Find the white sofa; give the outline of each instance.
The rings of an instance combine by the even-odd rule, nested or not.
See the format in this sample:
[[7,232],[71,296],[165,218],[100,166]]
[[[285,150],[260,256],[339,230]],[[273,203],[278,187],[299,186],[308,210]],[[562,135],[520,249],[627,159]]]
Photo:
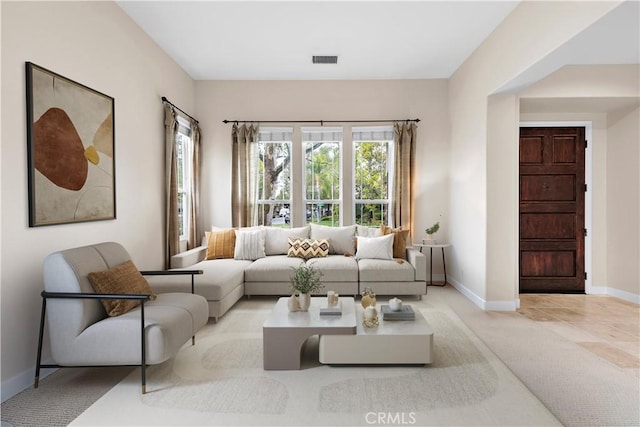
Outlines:
[[[289,229],[265,227],[265,256],[254,260],[234,259],[235,258],[205,260],[207,249],[206,244],[173,256],[171,263],[171,269],[200,269],[205,273],[195,277],[195,293],[205,296],[209,305],[209,316],[216,320],[232,307],[243,295],[291,295],[290,280],[293,268],[304,262],[313,264],[322,274],[321,280],[325,287],[322,292],[333,290],[342,295],[358,295],[366,288],[371,288],[377,295],[423,295],[427,293],[426,276],[426,258],[419,250],[410,246],[406,248],[406,260],[392,259],[357,259],[356,242],[358,235],[379,233],[379,229],[371,229],[359,226],[337,227],[312,226]],[[307,259],[287,256],[288,248],[287,237],[318,239],[325,238],[331,242],[329,256]],[[155,292],[173,292],[184,287],[185,283],[178,283],[179,277],[149,277],[149,281]]]

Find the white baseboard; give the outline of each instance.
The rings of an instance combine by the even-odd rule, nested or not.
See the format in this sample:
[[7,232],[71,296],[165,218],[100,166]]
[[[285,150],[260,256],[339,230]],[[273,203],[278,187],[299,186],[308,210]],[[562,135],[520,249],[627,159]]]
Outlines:
[[[14,396],[26,389],[34,386],[35,371],[35,367],[2,382],[1,389],[1,401],[4,402]],[[42,368],[40,372],[40,380],[42,380],[57,370],[57,368],[52,368],[46,369]],[[42,364],[56,364],[52,359],[47,361],[43,361]]]
[[606,290],[607,295],[611,296],[630,302],[637,304],[640,304],[640,295],[610,287],[607,287]]
[[502,301],[487,301],[477,295],[455,279],[451,278],[448,278],[448,282],[480,308],[486,311],[516,311],[519,306],[519,299]]

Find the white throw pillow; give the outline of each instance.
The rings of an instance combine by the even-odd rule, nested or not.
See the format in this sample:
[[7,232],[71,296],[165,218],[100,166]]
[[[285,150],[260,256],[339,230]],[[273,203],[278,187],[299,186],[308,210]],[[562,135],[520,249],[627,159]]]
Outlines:
[[265,236],[266,232],[262,227],[257,229],[242,229],[236,230],[236,239],[234,255],[234,259],[243,260],[254,260],[265,257]]
[[299,239],[305,239],[309,238],[310,229],[309,225],[304,227],[292,228],[264,227],[266,231],[265,250],[265,255],[279,255],[288,253],[289,247],[288,239],[291,238],[292,240]]
[[358,242],[357,248],[356,259],[384,259],[393,260],[393,247],[394,235],[392,234],[378,237],[364,237],[360,236],[357,238]]
[[311,234],[310,238],[314,240],[327,239],[330,243],[329,254],[336,254],[355,255],[355,235],[356,227],[355,225],[339,227],[333,227],[314,224],[312,222],[311,227]]
[[382,230],[380,227],[370,227],[368,226],[356,225],[356,232],[357,236],[368,237],[378,237],[383,235]]

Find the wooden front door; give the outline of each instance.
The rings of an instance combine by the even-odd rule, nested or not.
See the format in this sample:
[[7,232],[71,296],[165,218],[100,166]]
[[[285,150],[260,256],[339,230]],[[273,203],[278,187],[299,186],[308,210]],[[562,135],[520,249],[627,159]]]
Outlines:
[[519,292],[540,292],[581,293],[585,291],[584,244],[586,231],[584,226],[585,192],[585,133],[582,127],[563,128],[521,128],[519,146],[520,171],[519,176],[520,193],[519,202],[519,273]]

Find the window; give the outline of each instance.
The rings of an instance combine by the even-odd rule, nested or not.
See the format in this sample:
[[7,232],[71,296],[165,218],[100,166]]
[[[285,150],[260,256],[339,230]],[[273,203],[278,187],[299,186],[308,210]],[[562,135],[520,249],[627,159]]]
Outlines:
[[178,220],[180,240],[188,240],[189,220],[190,215],[188,215],[190,203],[190,189],[192,182],[192,169],[193,147],[191,136],[191,129],[188,122],[178,116],[178,134],[176,140],[177,178],[178,204]]
[[353,128],[352,137],[354,148],[354,179],[353,186],[355,218],[355,223],[368,226],[378,226],[382,224],[388,224],[388,212],[390,204],[390,182],[393,154],[393,127],[371,127],[369,128]]
[[290,227],[291,219],[291,150],[292,128],[260,128],[257,158],[257,163],[258,224],[285,227]]
[[341,162],[342,128],[323,128],[302,128],[302,139],[304,155],[304,206],[306,210],[306,222],[332,226],[340,226],[341,182]]

